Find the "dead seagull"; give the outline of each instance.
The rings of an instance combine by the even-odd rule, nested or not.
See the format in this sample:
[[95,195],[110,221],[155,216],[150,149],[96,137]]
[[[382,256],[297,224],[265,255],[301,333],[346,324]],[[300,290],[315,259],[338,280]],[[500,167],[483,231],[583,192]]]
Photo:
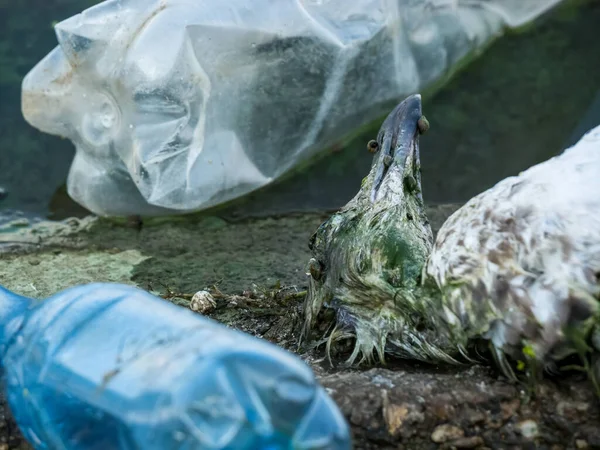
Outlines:
[[599,316],[600,302],[600,126],[587,133],[579,142],[564,153],[505,180],[467,202],[446,221],[434,241],[422,198],[418,136],[430,127],[422,112],[420,95],[413,95],[399,104],[383,123],[376,140],[368,142],[368,149],[375,153],[374,163],[355,198],[318,228],[310,241],[313,257],[309,264],[309,290],[304,307],[304,341],[324,308],[335,310],[335,319],[324,337],[329,351],[339,342],[350,337],[356,339],[348,364],[377,359],[383,361],[385,353],[432,363],[462,363],[480,359],[480,355],[490,354],[506,377],[534,379],[545,369],[555,368],[555,361],[577,358],[595,382],[593,369],[600,346]]

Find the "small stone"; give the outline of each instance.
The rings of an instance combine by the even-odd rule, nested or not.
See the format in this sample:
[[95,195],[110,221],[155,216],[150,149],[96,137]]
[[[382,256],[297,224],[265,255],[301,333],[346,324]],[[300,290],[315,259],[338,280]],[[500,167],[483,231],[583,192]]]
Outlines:
[[193,311],[198,312],[202,314],[206,314],[210,312],[216,308],[216,303],[212,295],[206,290],[202,290],[195,293],[192,298],[190,304],[190,309]]
[[448,424],[444,424],[437,426],[431,435],[432,441],[436,443],[443,443],[451,440],[455,440],[464,437],[464,432],[461,428]]
[[392,436],[396,434],[401,428],[406,417],[409,413],[409,409],[404,405],[400,405],[390,404],[383,408],[384,418],[388,427],[388,431]]
[[523,437],[527,439],[533,439],[539,435],[539,431],[538,424],[533,420],[524,420],[516,425],[516,427]]
[[502,413],[502,417],[505,421],[509,419],[516,414],[520,407],[520,401],[521,400],[517,399],[510,400],[512,401],[501,403],[501,405],[500,405]]
[[473,436],[469,437],[465,437],[454,440],[449,443],[451,447],[462,449],[468,449],[480,447],[484,445],[484,441],[482,437],[478,436]]
[[455,416],[455,409],[453,405],[453,397],[449,394],[441,394],[431,399],[430,409],[433,415],[435,415],[440,421],[444,421],[451,420],[451,418]]
[[589,447],[588,442],[582,439],[576,439],[575,441],[575,445],[577,449],[588,449]]
[[483,412],[476,410],[467,410],[465,414],[464,415],[466,420],[471,424],[477,424],[485,422],[486,418],[486,416]]
[[578,418],[581,413],[586,413],[589,409],[590,405],[586,403],[580,402],[572,402],[562,401],[557,404],[556,409],[557,413],[561,416],[563,416],[571,420]]
[[401,429],[405,419],[409,413],[409,408],[405,405],[396,405],[390,402],[388,395],[388,391],[384,389],[381,391],[382,399],[382,406],[384,419],[388,428],[388,432],[393,436]]

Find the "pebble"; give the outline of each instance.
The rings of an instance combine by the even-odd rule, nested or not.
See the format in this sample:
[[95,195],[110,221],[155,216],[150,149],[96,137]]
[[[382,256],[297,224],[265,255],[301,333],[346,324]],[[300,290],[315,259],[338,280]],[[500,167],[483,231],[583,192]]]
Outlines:
[[539,435],[539,431],[538,424],[533,420],[526,420],[519,422],[516,426],[517,430],[518,429],[522,436],[528,439],[533,439]]
[[464,432],[461,428],[448,424],[444,424],[437,426],[431,435],[432,441],[436,443],[443,443],[451,440],[455,440],[464,437]]
[[478,436],[473,436],[469,437],[465,437],[454,440],[450,442],[451,447],[459,449],[465,449],[478,448],[484,445],[484,441],[482,437]]

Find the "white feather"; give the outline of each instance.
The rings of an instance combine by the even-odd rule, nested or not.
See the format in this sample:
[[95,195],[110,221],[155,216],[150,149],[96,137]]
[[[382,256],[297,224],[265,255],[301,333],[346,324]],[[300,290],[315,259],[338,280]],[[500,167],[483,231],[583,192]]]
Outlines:
[[597,309],[600,290],[600,125],[589,132],[575,145],[560,155],[505,180],[474,198],[450,217],[440,230],[426,268],[426,274],[434,279],[444,293],[444,306],[461,319],[461,328],[485,335],[498,347],[521,344],[524,339],[532,341],[537,354],[542,357],[562,339],[564,326],[573,320],[574,308],[589,307],[592,312]]

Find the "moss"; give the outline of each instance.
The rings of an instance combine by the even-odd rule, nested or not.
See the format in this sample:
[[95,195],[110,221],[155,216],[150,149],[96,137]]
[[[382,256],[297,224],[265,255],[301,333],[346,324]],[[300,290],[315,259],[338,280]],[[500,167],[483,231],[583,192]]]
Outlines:
[[0,261],[1,271],[0,284],[21,294],[37,298],[45,298],[61,290],[81,283],[98,282],[111,282],[133,284],[132,275],[134,268],[148,258],[135,249],[120,251],[90,251],[72,250],[50,251],[37,254],[22,255],[4,258]]

